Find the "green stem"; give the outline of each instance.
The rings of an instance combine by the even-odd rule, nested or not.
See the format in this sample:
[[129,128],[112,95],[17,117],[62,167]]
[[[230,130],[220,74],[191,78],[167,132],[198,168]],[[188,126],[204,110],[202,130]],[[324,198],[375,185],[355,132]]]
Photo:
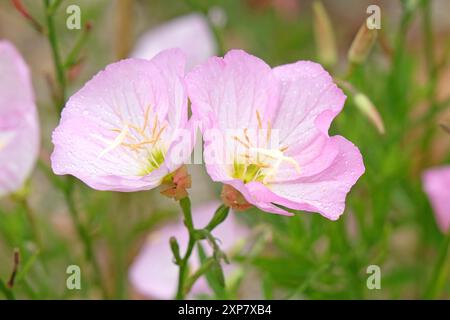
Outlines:
[[[186,197],[180,200],[180,205],[182,209],[184,218],[184,224],[188,230],[189,236],[188,246],[184,255],[180,260],[178,245],[175,239],[171,240],[171,246],[174,253],[176,263],[179,265],[179,272],[176,299],[180,300],[185,298],[196,281],[204,274],[209,271],[211,267],[223,260],[228,263],[228,261],[225,255],[218,246],[214,237],[212,236],[211,231],[226,219],[229,211],[229,208],[222,205],[217,209],[213,217],[204,229],[195,229],[193,222],[191,208],[191,203],[189,197]],[[192,276],[188,275],[189,267],[189,259],[197,242],[203,239],[207,239],[213,247],[214,252],[213,257],[208,258]]]
[[[438,112],[439,105],[436,100],[436,92],[438,81],[438,74],[435,59],[434,44],[434,40],[432,26],[431,5],[431,1],[422,1],[422,30],[424,37],[424,51],[427,63],[428,79],[429,84],[428,91],[429,109],[428,113],[433,115]],[[421,149],[424,153],[428,149],[433,136],[433,133],[436,126],[431,122],[426,125],[424,134],[421,143]]]
[[[73,178],[69,177],[64,183],[60,183],[57,179],[50,179],[56,187],[62,190],[63,192],[66,203],[73,222],[84,247],[85,258],[92,266],[96,281],[102,291],[104,298],[108,297],[107,292],[102,280],[101,270],[95,256],[93,244],[88,231],[81,221],[80,217],[73,198],[73,191],[74,183]],[[54,65],[59,86],[60,92],[57,103],[59,112],[61,111],[66,99],[66,82],[65,67],[61,58],[58,46],[58,42],[54,22],[54,15],[62,1],[58,0],[52,3],[50,0],[44,0],[46,24],[47,28],[47,34],[52,53]],[[69,56],[69,61],[74,58],[73,56]],[[78,49],[76,45],[76,52]]]
[[187,278],[188,268],[188,262],[194,248],[196,242],[195,235],[195,231],[192,218],[191,207],[191,203],[189,197],[186,197],[180,200],[180,205],[182,209],[184,218],[184,223],[188,230],[189,236],[188,246],[185,254],[179,263],[179,271],[178,284],[176,298],[177,300],[181,300],[185,298],[186,291],[185,290],[185,283]]
[[447,265],[447,260],[448,254],[450,247],[450,231],[448,231],[443,243],[439,254],[438,259],[434,268],[430,283],[429,282],[428,288],[425,294],[425,299],[433,299],[438,298],[446,282],[446,279],[448,275],[449,269]]
[[39,248],[40,249],[42,249],[42,238],[40,233],[39,233],[35,217],[35,215],[32,209],[29,204],[28,200],[26,198],[22,198],[18,200],[21,205],[24,209],[26,217],[30,226],[33,236],[34,240]]
[[0,290],[5,296],[7,300],[15,300],[15,298],[14,294],[11,289],[8,288],[5,284],[1,278],[0,281]]
[[96,282],[102,291],[103,296],[107,299],[108,294],[102,280],[101,271],[99,265],[95,256],[93,243],[88,231],[82,222],[80,218],[78,210],[76,207],[73,196],[73,181],[70,176],[67,181],[67,185],[64,191],[64,197],[67,204],[72,221],[76,228],[78,234],[83,244],[84,248],[85,258],[92,266],[95,277]]
[[60,55],[54,22],[54,14],[55,10],[52,7],[50,0],[44,0],[45,8],[45,13],[47,29],[47,36],[50,44],[53,57],[54,66],[56,71],[57,79],[60,87],[61,93],[58,103],[59,109],[62,110],[65,100],[66,84],[65,70]]

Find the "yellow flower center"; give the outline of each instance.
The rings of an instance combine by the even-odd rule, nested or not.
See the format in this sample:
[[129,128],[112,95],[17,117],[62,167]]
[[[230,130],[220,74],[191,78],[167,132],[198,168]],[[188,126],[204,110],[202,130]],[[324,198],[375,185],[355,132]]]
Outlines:
[[248,133],[248,128],[243,129],[243,139],[236,135],[232,138],[245,148],[245,152],[238,155],[233,164],[231,177],[242,180],[245,183],[256,181],[265,184],[272,182],[278,171],[282,163],[286,162],[293,166],[298,173],[300,173],[300,167],[295,159],[284,154],[289,146],[285,146],[278,148],[271,148],[270,145],[272,132],[270,120],[267,124],[265,137],[261,138],[261,133],[263,126],[260,114],[256,110],[258,125],[256,134],[258,143],[252,142]]
[[146,109],[142,126],[126,122],[121,129],[116,128],[110,129],[118,134],[115,139],[111,140],[107,139],[98,135],[91,135],[107,145],[97,156],[100,158],[115,149],[120,147],[135,159],[139,165],[140,169],[137,175],[146,175],[158,168],[164,162],[166,149],[161,140],[162,135],[168,124],[161,124],[156,113],[152,114],[152,125],[150,125],[151,106],[149,105]]

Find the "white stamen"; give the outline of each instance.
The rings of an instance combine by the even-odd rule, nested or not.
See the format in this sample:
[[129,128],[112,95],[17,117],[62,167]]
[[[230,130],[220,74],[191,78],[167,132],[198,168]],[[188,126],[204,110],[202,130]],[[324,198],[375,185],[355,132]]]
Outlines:
[[112,141],[108,147],[101,151],[98,157],[101,158],[107,153],[113,150],[123,143],[128,133],[129,129],[129,125],[127,123],[121,131],[119,135]]

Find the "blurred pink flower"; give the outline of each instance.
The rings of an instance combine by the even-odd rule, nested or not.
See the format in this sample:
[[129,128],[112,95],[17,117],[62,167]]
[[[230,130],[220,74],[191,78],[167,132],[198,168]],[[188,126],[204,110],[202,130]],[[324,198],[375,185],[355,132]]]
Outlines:
[[195,13],[182,16],[160,25],[146,33],[139,39],[135,48],[131,56],[137,58],[150,59],[163,50],[171,48],[180,48],[186,53],[188,70],[194,66],[204,61],[217,53],[217,46],[212,32],[208,24],[206,17],[200,14]]
[[450,232],[450,166],[435,168],[427,170],[423,175],[423,183],[424,189],[428,196],[435,213],[437,223],[441,231],[444,233]]
[[[181,220],[176,224],[169,225],[159,229],[149,237],[130,269],[129,275],[130,281],[134,288],[139,292],[149,298],[160,299],[171,299],[175,296],[178,277],[178,266],[174,265],[172,252],[170,248],[169,240],[172,235],[178,240],[181,254],[185,252],[188,241],[188,232]],[[217,226],[213,233],[220,241],[220,247],[224,252],[228,252],[238,245],[239,242],[244,240],[249,231],[243,226],[237,223],[235,216],[231,213],[224,222]],[[193,209],[193,219],[196,227],[205,227],[213,216],[215,211],[219,207],[219,202],[209,202]],[[210,293],[206,280],[202,276],[194,285],[191,292],[191,297],[203,293]],[[197,248],[195,248],[190,259],[190,264],[191,270],[196,270],[200,265]],[[232,273],[234,269],[232,261],[230,265],[223,265],[224,269],[225,275]],[[208,254],[213,254],[206,240],[200,241]]]
[[239,191],[247,201],[265,211],[287,215],[292,215],[274,204],[298,210],[318,212],[333,221],[344,212],[346,195],[365,170],[360,152],[352,143],[340,136],[328,136],[328,129],[333,119],[342,110],[346,96],[334,83],[330,75],[318,64],[307,61],[301,61],[272,69],[263,61],[240,50],[231,50],[224,58],[214,57],[195,68],[188,74],[186,82],[194,116],[202,120],[201,127],[205,144],[204,154],[207,170],[212,179],[230,185]]
[[69,99],[62,113],[60,124],[53,133],[54,150],[51,157],[53,170],[57,174],[72,174],[93,188],[99,190],[128,191],[147,190],[158,186],[167,175],[173,172],[189,159],[192,150],[194,129],[188,120],[187,97],[184,82],[185,57],[179,49],[163,51],[151,60],[131,59],[123,60],[108,66]]
[[13,192],[20,188],[33,169],[35,163],[39,152],[39,127],[38,118],[30,74],[28,67],[20,54],[12,44],[6,41],[0,41],[0,195]]

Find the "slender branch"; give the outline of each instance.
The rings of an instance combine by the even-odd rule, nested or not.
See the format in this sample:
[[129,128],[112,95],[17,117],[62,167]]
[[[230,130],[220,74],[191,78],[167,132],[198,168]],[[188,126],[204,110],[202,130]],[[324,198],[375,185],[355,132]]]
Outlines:
[[42,249],[42,238],[37,226],[35,215],[35,214],[32,208],[30,207],[28,199],[24,198],[17,199],[17,200],[23,208],[25,212],[26,217],[30,226],[33,236],[34,240],[39,248]]
[[117,17],[116,42],[116,59],[123,59],[127,57],[130,51],[132,45],[133,27],[132,19],[133,7],[133,0],[122,0],[117,2]]
[[[192,218],[190,198],[186,197],[180,200],[180,205],[182,209],[184,218],[184,224],[188,230],[189,236],[188,246],[184,255],[181,259],[178,244],[175,238],[171,238],[170,242],[173,253],[174,253],[175,261],[179,266],[178,288],[177,286],[176,300],[184,299],[197,280],[204,274],[214,267],[220,267],[220,261],[224,261],[229,264],[226,254],[222,252],[219,247],[216,240],[211,233],[211,231],[224,221],[228,215],[229,208],[223,205],[219,206],[210,222],[202,229],[195,229]],[[213,250],[213,256],[204,261],[198,270],[189,277],[188,270],[188,265],[189,259],[197,242],[197,241],[207,239]]]
[[[84,252],[86,260],[92,265],[96,282],[102,291],[104,297],[107,298],[107,292],[102,280],[101,270],[95,256],[93,244],[88,231],[84,224],[81,221],[78,210],[75,204],[73,192],[74,190],[74,181],[72,177],[68,177],[62,184],[56,179],[50,177],[50,181],[63,192],[66,203],[71,217],[77,231],[78,235],[82,242],[84,247]],[[48,40],[52,51],[54,65],[60,92],[59,93],[57,104],[58,104],[58,110],[61,111],[66,100],[66,71],[64,63],[62,61],[58,46],[58,42],[54,22],[54,15],[62,1],[58,0],[52,3],[50,0],[44,0],[46,23]],[[71,55],[69,55],[69,62],[75,58]],[[41,163],[40,163],[41,167],[47,167]],[[75,51],[79,50],[76,44]],[[45,168],[46,172],[50,171]]]
[[179,263],[179,271],[178,284],[176,298],[178,300],[184,299],[186,293],[184,287],[185,289],[185,282],[187,277],[188,267],[188,262],[191,255],[196,242],[195,235],[195,231],[192,218],[191,207],[191,203],[189,197],[186,197],[180,200],[180,205],[182,209],[184,218],[184,223],[187,229],[188,229],[189,237],[188,245],[185,253],[183,257]]
[[[427,95],[429,102],[429,109],[428,113],[432,115],[436,114],[439,110],[439,105],[436,100],[436,93],[438,81],[437,65],[435,60],[434,43],[432,24],[431,1],[422,1],[422,30],[424,38],[424,51],[427,63],[428,79],[429,85]],[[421,143],[421,149],[425,152],[429,147],[431,140],[432,140],[435,127],[432,123],[426,123],[425,131]]]
[[95,280],[97,284],[100,288],[104,297],[107,298],[108,294],[102,280],[101,270],[96,258],[94,251],[94,247],[89,233],[86,228],[82,222],[77,208],[74,201],[73,194],[73,190],[74,184],[71,176],[68,179],[66,188],[64,190],[64,197],[66,202],[73,222],[76,228],[78,235],[83,243],[85,256],[86,260],[91,264],[94,272]]
[[5,296],[7,300],[15,300],[15,298],[14,294],[5,284],[1,278],[0,280],[0,292],[2,292]]
[[59,83],[61,96],[59,98],[59,109],[62,110],[65,100],[66,86],[66,79],[64,66],[61,59],[59,50],[58,46],[58,42],[55,28],[54,23],[54,15],[53,15],[55,11],[50,3],[50,0],[44,0],[45,8],[45,13],[47,29],[47,36],[50,44],[53,57],[53,60],[58,82]]
[[20,262],[20,254],[18,249],[16,248],[14,249],[13,258],[13,269],[10,277],[7,284],[8,288],[12,289],[14,286]]

